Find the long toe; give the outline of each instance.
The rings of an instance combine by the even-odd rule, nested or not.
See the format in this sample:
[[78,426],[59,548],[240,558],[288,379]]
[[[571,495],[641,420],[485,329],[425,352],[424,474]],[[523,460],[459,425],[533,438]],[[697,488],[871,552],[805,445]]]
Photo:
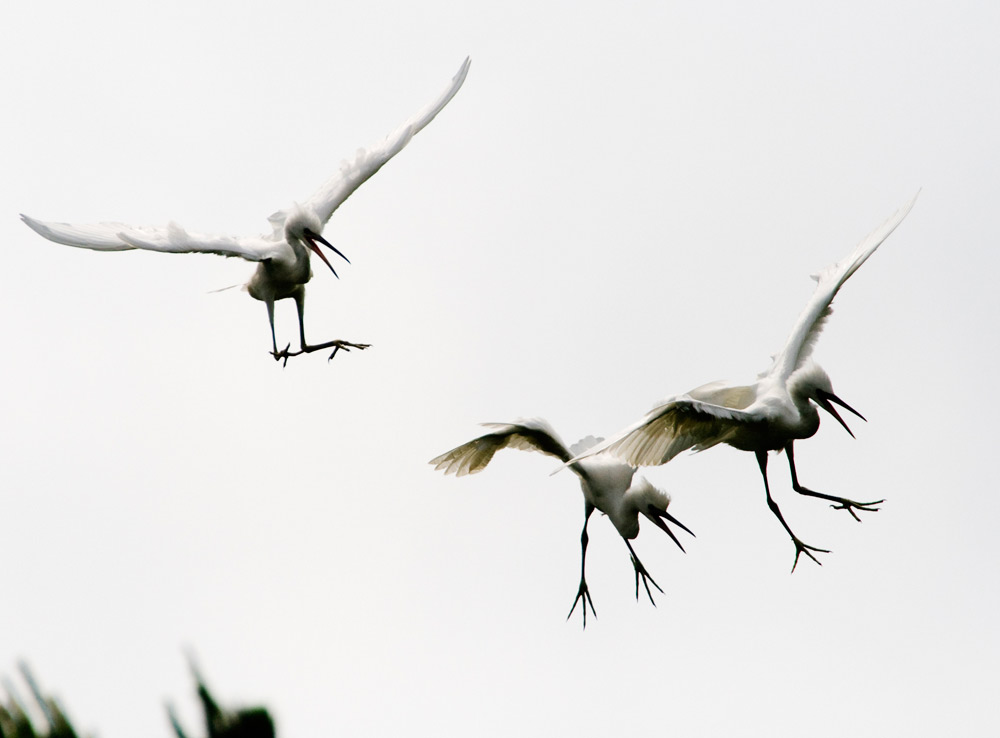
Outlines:
[[339,350],[349,351],[353,348],[360,350],[367,349],[371,344],[358,344],[345,341],[338,341],[334,343],[334,349],[328,358],[328,361],[332,360]]
[[588,586],[586,585],[585,581],[581,581],[577,595],[567,617],[567,621],[571,617],[578,603],[582,602],[582,611],[583,627],[585,630],[586,624],[587,608],[589,604],[592,614],[595,619],[597,618],[596,612],[590,595]]
[[801,554],[804,553],[818,565],[822,566],[822,562],[820,562],[812,552],[823,553],[830,553],[830,551],[805,544],[794,536],[792,539],[796,549],[795,558],[791,572],[794,573]]
[[[656,608],[656,604],[650,590],[649,583],[651,582],[656,589],[662,593],[663,591],[655,581],[650,577],[643,575],[642,578],[642,582],[650,602]],[[638,588],[637,590],[637,601],[638,599]]]
[[830,506],[834,509],[840,509],[847,510],[858,523],[862,521],[855,511],[873,512],[877,512],[880,508],[876,506],[883,504],[886,501],[883,499],[871,502],[858,502],[843,498],[837,503]]
[[638,559],[633,556],[632,560],[635,571],[635,580],[636,586],[635,591],[637,602],[639,598],[639,588],[640,578],[651,603],[655,608],[656,604],[649,586],[650,582],[662,595],[663,589],[658,585]]

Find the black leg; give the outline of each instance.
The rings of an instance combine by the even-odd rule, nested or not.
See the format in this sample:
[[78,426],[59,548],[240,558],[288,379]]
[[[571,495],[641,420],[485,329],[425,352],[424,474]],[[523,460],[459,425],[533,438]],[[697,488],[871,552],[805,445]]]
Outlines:
[[777,518],[790,536],[796,548],[795,560],[791,572],[795,571],[800,554],[804,553],[816,563],[821,565],[812,552],[830,553],[829,551],[805,544],[793,533],[781,514],[780,510],[770,494],[766,470],[767,464],[767,451],[757,451],[756,456],[764,482],[768,507]]
[[272,354],[277,361],[280,357],[276,345],[276,339],[274,323],[274,301],[268,300],[266,304],[270,328],[272,336],[272,345],[273,349]]
[[[300,351],[290,351],[288,346],[280,352],[275,348],[273,355],[277,361],[283,359],[287,363],[287,358],[302,354],[330,348],[334,349],[327,360],[332,359],[340,349],[347,351],[353,348],[361,350],[368,348],[371,344],[360,344],[339,340],[334,340],[310,346],[306,341],[304,329],[304,287],[294,295],[298,315],[300,338]],[[273,334],[273,307],[269,308],[272,318],[272,336]]]
[[581,577],[578,592],[571,609],[567,617],[567,621],[571,617],[577,604],[582,600],[583,627],[585,630],[586,622],[586,614],[588,603],[594,617],[597,617],[585,578],[585,565],[587,548],[589,541],[587,530],[589,519],[595,508],[590,502],[585,502],[585,520],[581,537]]
[[824,499],[836,503],[830,506],[836,509],[843,509],[848,511],[856,521],[862,522],[854,510],[873,512],[878,511],[877,505],[884,503],[884,499],[871,502],[857,502],[852,500],[813,491],[800,485],[798,481],[793,453],[793,444],[789,443],[785,449],[788,459],[791,475],[793,489],[800,494]]
[[635,570],[636,590],[636,598],[638,601],[639,595],[639,586],[640,578],[651,603],[655,608],[655,603],[649,587],[650,582],[661,594],[663,591],[651,576],[638,558],[629,540],[623,537],[630,553],[632,563]]
[[304,288],[300,287],[297,291],[294,297],[296,307],[299,326],[300,338],[300,348],[304,351],[307,345],[304,329]]

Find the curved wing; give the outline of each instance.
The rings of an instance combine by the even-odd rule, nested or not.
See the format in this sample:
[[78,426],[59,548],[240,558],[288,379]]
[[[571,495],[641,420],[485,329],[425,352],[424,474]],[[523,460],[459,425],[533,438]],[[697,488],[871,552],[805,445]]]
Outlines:
[[508,424],[490,423],[482,424],[493,431],[449,451],[433,459],[429,463],[435,465],[435,469],[458,476],[480,472],[488,465],[497,451],[508,448],[540,452],[557,458],[568,463],[572,456],[546,421],[538,419],[530,419]]
[[[333,213],[354,191],[408,144],[412,137],[421,130],[441,111],[460,89],[466,78],[471,62],[467,57],[447,88],[433,101],[409,119],[380,143],[365,149],[360,149],[353,162],[343,161],[340,172],[323,184],[303,205],[312,209],[324,225],[329,220]],[[284,221],[290,211],[286,209],[277,212],[268,219],[277,232],[283,227]]]
[[287,246],[282,242],[277,242],[261,238],[240,238],[228,236],[213,236],[190,233],[173,223],[165,227],[138,227],[113,222],[80,225],[39,221],[22,214],[21,219],[32,229],[47,239],[60,244],[101,251],[115,251],[139,249],[175,253],[211,253],[254,261],[259,261],[280,255]]
[[813,277],[817,282],[817,286],[810,300],[799,317],[783,349],[774,358],[772,366],[767,374],[787,378],[808,359],[827,319],[832,312],[831,304],[839,289],[846,281],[888,237],[909,213],[919,195],[919,191],[912,199],[860,242],[846,258],[829,266]]
[[687,449],[703,450],[731,439],[745,425],[760,420],[756,413],[700,401],[687,396],[680,396],[669,400],[647,413],[643,418],[603,443],[597,445],[569,462],[573,463],[581,459],[605,452],[633,466],[652,466],[665,464]]

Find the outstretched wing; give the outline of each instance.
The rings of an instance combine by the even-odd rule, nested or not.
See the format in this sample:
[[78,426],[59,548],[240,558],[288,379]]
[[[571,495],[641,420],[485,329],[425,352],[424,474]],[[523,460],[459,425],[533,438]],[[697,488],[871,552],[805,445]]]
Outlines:
[[632,466],[651,466],[665,464],[681,452],[690,449],[703,450],[728,440],[745,424],[756,422],[760,419],[753,411],[741,410],[705,402],[686,396],[679,396],[663,403],[646,414],[643,418],[606,441],[593,447],[583,454],[572,459],[569,463],[604,452]]
[[498,450],[509,448],[540,452],[557,458],[564,462],[569,462],[571,455],[562,442],[548,424],[540,419],[529,419],[507,424],[491,423],[482,424],[493,431],[453,449],[433,459],[429,463],[435,465],[435,469],[458,476],[475,473],[484,470]]
[[910,211],[919,195],[919,190],[917,195],[859,243],[855,249],[844,259],[827,267],[813,278],[817,281],[817,286],[810,300],[799,317],[783,349],[776,355],[768,374],[787,378],[808,359],[826,320],[832,311],[831,304],[839,289],[846,281],[890,235]]
[[[333,213],[354,191],[408,144],[412,137],[421,130],[441,111],[460,89],[466,78],[471,62],[467,57],[447,88],[433,101],[409,119],[380,143],[365,149],[360,149],[353,162],[347,161],[342,163],[340,172],[323,184],[303,205],[313,210],[324,225],[329,220]],[[277,232],[282,228],[286,217],[290,211],[286,209],[277,212],[268,219]]]
[[138,227],[120,223],[105,223],[80,225],[39,221],[22,214],[21,218],[28,226],[47,239],[60,244],[101,251],[115,251],[138,249],[176,253],[210,253],[241,258],[251,261],[259,261],[277,256],[287,247],[284,243],[261,238],[240,238],[228,236],[213,236],[190,233],[174,223],[164,227]]

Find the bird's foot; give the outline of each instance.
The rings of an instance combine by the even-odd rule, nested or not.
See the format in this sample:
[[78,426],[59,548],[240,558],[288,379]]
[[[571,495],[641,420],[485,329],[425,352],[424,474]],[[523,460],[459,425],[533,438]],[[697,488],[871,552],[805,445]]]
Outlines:
[[861,520],[854,510],[869,512],[876,512],[880,509],[877,506],[885,502],[884,499],[871,502],[858,502],[843,498],[837,498],[838,504],[830,505],[834,509],[840,509],[847,510],[856,521],[861,522]]
[[274,350],[270,353],[276,361],[283,361],[283,367],[287,365],[287,361],[289,357],[295,355],[300,352],[289,352],[290,347],[290,343],[281,351]]
[[368,344],[358,344],[345,341],[332,341],[322,347],[329,348],[332,343],[333,351],[328,358],[328,361],[332,360],[339,350],[350,351],[353,347],[359,350],[363,350],[371,346]]
[[823,564],[816,558],[812,552],[823,553],[830,553],[830,551],[806,544],[792,534],[792,539],[796,549],[796,553],[795,558],[791,572],[794,572],[801,554],[804,553],[818,565]]
[[662,594],[663,590],[655,581],[648,572],[638,558],[632,555],[631,559],[635,570],[636,596],[637,602],[639,598],[639,588],[640,578],[652,605],[655,607],[656,604],[650,591],[649,582]]
[[585,630],[586,624],[586,615],[588,604],[594,617],[596,620],[596,612],[589,591],[589,589],[584,579],[581,580],[578,592],[567,618],[568,621],[575,610],[578,603],[582,602],[583,627]]
[[[845,498],[814,491],[799,485],[793,469],[793,489],[801,494],[826,500],[832,503],[831,507],[835,509],[840,509],[847,510],[856,521],[861,522],[855,510],[869,512],[876,512],[880,508],[876,507],[886,501],[882,499],[870,502],[858,502]],[[790,446],[788,452],[790,457]]]
[[327,349],[332,347],[333,351],[328,358],[328,361],[333,359],[336,354],[339,350],[349,351],[353,349],[363,350],[371,346],[368,344],[364,344],[356,343],[340,340],[333,340],[321,344],[313,345],[304,345],[297,351],[290,351],[290,344],[280,351],[272,351],[271,354],[277,361],[284,360],[283,366],[287,364],[288,358],[315,351]]

